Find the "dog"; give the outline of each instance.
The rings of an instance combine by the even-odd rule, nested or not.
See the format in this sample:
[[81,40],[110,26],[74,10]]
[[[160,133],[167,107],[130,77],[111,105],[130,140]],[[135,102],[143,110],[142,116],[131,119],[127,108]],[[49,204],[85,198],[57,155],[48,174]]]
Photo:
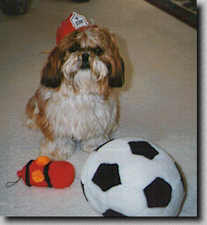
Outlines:
[[34,95],[29,100],[26,106],[27,124],[30,128],[36,128],[40,129],[44,137],[40,145],[40,155],[46,155],[55,160],[65,160],[69,158],[74,151],[76,142],[80,142],[82,151],[90,152],[96,149],[96,148],[110,139],[112,133],[117,126],[118,118],[118,105],[116,96],[114,94],[114,88],[123,86],[124,82],[124,61],[120,54],[116,39],[114,34],[110,33],[108,29],[94,25],[88,26],[85,30],[78,29],[66,35],[54,49],[49,54],[47,61],[42,70],[40,84]]

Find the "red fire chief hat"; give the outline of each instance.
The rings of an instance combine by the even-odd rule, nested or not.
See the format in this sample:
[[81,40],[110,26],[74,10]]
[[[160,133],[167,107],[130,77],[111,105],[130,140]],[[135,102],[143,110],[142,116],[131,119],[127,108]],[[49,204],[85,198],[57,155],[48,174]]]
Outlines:
[[66,18],[60,25],[57,30],[56,35],[56,44],[58,45],[63,38],[68,34],[76,30],[83,30],[87,29],[87,28],[92,26],[85,17],[85,16],[79,14],[75,12],[72,12],[69,17]]

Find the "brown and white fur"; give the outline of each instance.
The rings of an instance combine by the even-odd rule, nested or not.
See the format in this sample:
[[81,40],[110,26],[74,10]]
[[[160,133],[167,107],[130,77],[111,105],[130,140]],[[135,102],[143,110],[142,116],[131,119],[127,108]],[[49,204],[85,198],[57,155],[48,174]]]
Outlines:
[[27,121],[27,125],[32,128],[36,127],[40,129],[44,137],[41,143],[41,155],[47,155],[53,159],[60,160],[64,160],[68,158],[74,150],[76,141],[81,141],[81,146],[83,151],[91,152],[99,146],[110,139],[111,132],[116,128],[118,112],[117,101],[113,94],[113,87],[122,87],[124,80],[124,64],[119,52],[114,35],[110,33],[107,29],[96,26],[92,26],[82,31],[77,30],[65,36],[63,40],[52,50],[42,71],[40,85],[33,96],[29,100],[26,107]]

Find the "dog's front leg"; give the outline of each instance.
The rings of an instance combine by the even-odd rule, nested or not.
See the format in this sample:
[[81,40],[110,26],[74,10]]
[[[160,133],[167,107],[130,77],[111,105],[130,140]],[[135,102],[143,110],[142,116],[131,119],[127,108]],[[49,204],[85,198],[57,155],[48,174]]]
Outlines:
[[73,140],[71,139],[61,137],[57,137],[54,141],[51,141],[47,139],[43,139],[41,142],[40,151],[40,155],[45,155],[49,157],[54,160],[66,160],[71,156],[75,149],[75,144]]
[[81,144],[81,150],[82,150],[86,152],[90,152],[89,153],[94,151],[95,150],[101,145],[110,140],[110,138],[104,135],[102,136],[96,137],[86,140],[82,141]]

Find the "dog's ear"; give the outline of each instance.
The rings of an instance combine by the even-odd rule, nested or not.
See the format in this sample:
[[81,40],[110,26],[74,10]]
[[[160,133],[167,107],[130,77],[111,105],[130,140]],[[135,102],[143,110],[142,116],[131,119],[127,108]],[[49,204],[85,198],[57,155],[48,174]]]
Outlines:
[[119,50],[117,45],[115,36],[112,33],[111,38],[113,46],[111,48],[112,50],[113,58],[111,62],[111,73],[109,77],[109,86],[112,87],[122,87],[124,83],[125,79],[124,72],[125,74],[125,70],[123,58],[120,55]]
[[43,68],[41,78],[41,84],[46,87],[51,88],[56,88],[60,86],[63,78],[63,75],[61,69],[61,60],[62,56],[58,47],[55,47],[51,52],[49,56],[46,64]]
[[110,75],[109,80],[109,86],[112,87],[122,87],[124,83],[125,79],[124,74],[125,70],[124,66],[124,62],[122,58],[120,56],[119,62],[114,63],[116,64],[115,68],[116,66],[115,72]]

